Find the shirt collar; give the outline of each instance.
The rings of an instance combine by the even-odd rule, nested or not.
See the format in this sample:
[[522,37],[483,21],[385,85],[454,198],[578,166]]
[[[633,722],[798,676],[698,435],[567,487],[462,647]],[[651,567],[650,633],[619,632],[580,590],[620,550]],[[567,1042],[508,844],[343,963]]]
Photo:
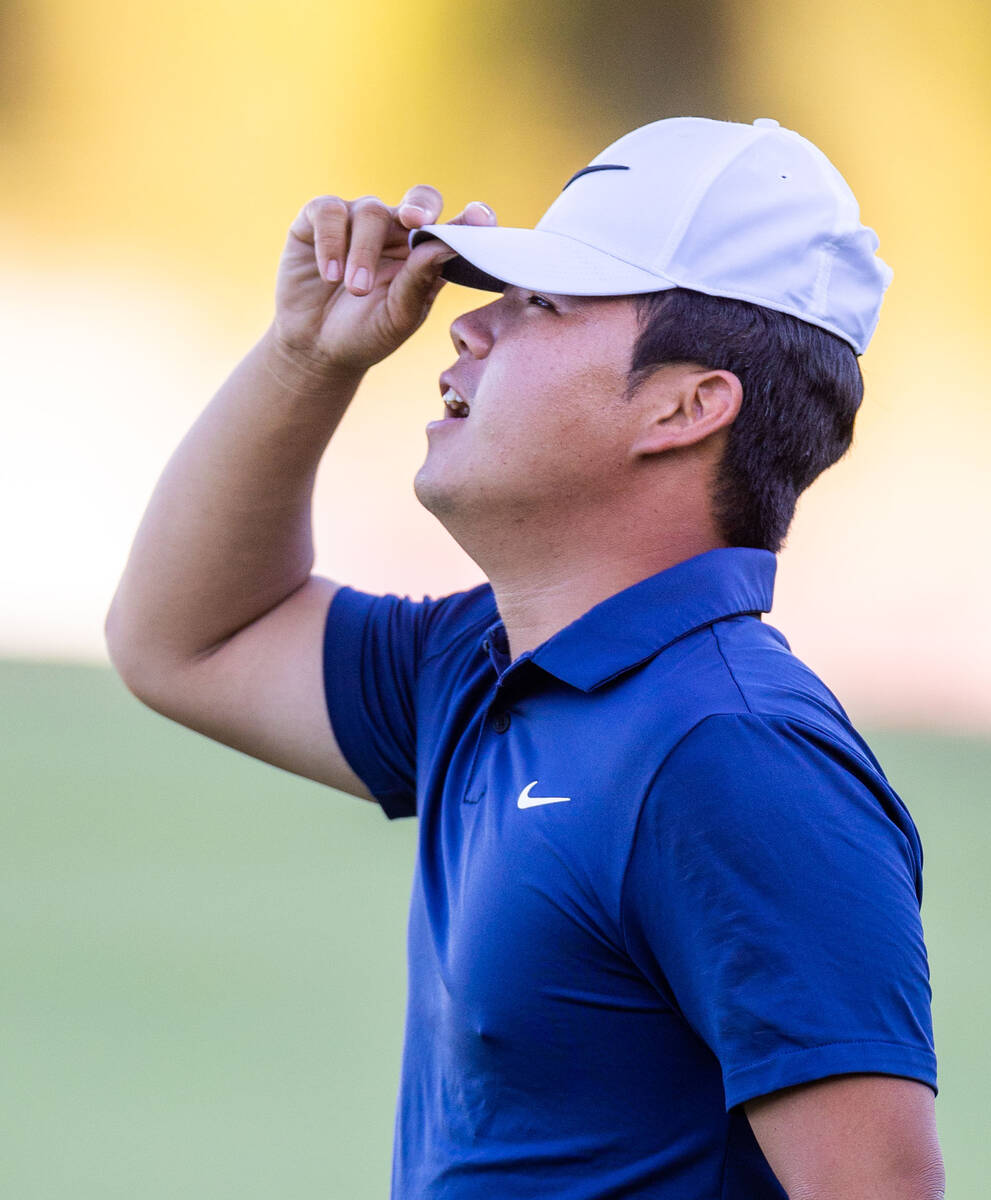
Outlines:
[[[768,550],[746,547],[719,547],[686,559],[605,599],[537,647],[529,656],[535,664],[564,682],[585,691],[593,690],[621,673],[635,667],[685,635],[715,621],[746,613],[771,611],[777,557]],[[486,631],[504,640],[505,636],[501,621]]]

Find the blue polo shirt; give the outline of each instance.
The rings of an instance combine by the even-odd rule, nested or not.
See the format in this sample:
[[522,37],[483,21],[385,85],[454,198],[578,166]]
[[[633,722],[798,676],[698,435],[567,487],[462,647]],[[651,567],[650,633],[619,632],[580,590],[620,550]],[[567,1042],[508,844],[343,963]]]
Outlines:
[[760,1200],[785,1197],[752,1134],[741,1103],[783,1087],[847,1072],[883,1072],[936,1085],[928,966],[921,922],[922,848],[911,817],[836,698],[760,614],[771,608],[776,557],[765,550],[733,547],[699,554],[615,594],[512,663],[490,585],[423,601],[340,588],[329,608],[323,647],[328,714],[342,752],[389,817],[419,816],[418,851],[408,923],[408,1002],[393,1160],[393,1200],[527,1200],[546,1194],[558,1200]]

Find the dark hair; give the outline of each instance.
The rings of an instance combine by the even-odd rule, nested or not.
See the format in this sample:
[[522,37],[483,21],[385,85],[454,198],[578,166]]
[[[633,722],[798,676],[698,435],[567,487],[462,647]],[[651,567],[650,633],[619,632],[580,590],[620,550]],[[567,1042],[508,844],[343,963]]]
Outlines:
[[844,339],[801,319],[749,302],[678,288],[632,296],[639,328],[627,382],[627,395],[631,398],[659,364],[688,363],[733,372],[740,380],[744,396],[737,416],[727,430],[727,441],[716,468],[712,493],[713,515],[720,534],[729,545],[757,547],[779,552],[793,517],[798,496],[819,474],[842,457],[852,442],[854,419],[863,397],[863,381],[855,351]]

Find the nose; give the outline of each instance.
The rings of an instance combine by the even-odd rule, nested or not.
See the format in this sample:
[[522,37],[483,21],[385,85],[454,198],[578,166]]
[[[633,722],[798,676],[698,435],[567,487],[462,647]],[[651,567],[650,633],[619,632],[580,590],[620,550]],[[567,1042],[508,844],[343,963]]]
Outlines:
[[454,346],[459,356],[466,353],[476,358],[482,358],[489,352],[493,338],[492,324],[490,310],[493,305],[486,305],[480,308],[463,313],[452,322],[450,332]]

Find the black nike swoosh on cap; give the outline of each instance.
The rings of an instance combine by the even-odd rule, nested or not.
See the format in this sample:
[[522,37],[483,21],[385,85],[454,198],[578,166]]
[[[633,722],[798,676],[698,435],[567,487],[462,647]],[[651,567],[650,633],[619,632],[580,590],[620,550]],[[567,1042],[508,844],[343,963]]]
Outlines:
[[575,173],[562,188],[562,192],[577,179],[586,174],[599,171],[612,170],[627,170],[632,169],[626,165],[601,164],[586,167]]

